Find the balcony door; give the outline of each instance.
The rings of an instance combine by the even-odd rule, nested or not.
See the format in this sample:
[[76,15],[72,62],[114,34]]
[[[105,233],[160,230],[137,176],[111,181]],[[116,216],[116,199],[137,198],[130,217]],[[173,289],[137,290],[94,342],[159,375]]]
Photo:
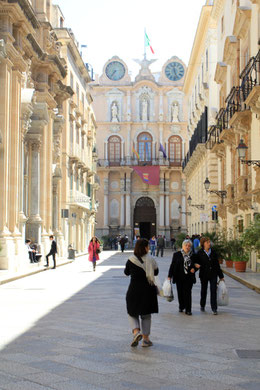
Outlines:
[[108,140],[108,155],[109,165],[112,166],[118,166],[120,165],[121,153],[121,141],[120,137],[116,136],[111,136]]

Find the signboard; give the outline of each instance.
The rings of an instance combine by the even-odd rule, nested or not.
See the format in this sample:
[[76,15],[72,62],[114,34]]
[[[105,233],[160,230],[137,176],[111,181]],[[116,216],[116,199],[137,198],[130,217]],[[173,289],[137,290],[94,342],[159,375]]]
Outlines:
[[208,214],[204,213],[200,213],[200,222],[208,222],[209,221],[209,217]]

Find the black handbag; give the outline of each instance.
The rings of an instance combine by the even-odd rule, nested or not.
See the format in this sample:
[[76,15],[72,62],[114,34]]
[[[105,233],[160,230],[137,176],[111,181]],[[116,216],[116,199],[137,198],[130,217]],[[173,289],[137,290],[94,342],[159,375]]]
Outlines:
[[97,248],[96,250],[96,254],[100,254],[101,252],[100,248]]

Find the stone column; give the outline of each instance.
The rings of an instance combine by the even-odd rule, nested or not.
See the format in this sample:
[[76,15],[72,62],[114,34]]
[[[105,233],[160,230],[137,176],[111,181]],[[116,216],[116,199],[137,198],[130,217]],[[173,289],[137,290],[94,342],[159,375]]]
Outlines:
[[57,183],[53,184],[53,193],[52,191],[53,199],[52,216],[53,217],[52,226],[53,226],[52,229],[53,230],[55,234],[56,233],[58,229],[58,184]]
[[31,188],[30,195],[30,202],[29,206],[30,214],[29,218],[27,222],[27,237],[32,240],[40,244],[41,242],[41,223],[42,221],[40,217],[40,148],[41,144],[40,139],[40,135],[34,138],[36,139],[30,138],[31,152],[31,169],[30,184],[31,182],[30,190]]
[[120,219],[120,225],[123,229],[124,225],[125,217],[124,219],[125,212],[125,208],[124,201],[125,203],[125,198],[124,194],[121,194],[121,204]]
[[160,217],[159,222],[160,230],[163,230],[163,232],[158,233],[160,234],[164,234],[164,228],[165,224],[164,217],[165,213],[164,202],[165,198],[164,200],[165,195],[164,190],[164,174],[162,171],[160,174]]
[[108,186],[109,180],[107,176],[105,179],[104,177],[104,229],[107,229],[108,227]]
[[131,225],[131,200],[130,196],[131,188],[131,173],[129,172],[126,177],[126,219],[125,221],[126,229],[130,229]]

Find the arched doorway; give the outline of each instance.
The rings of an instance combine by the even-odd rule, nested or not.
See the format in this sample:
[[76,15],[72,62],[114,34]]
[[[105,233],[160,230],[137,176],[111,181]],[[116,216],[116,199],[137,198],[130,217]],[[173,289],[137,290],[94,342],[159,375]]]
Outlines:
[[138,230],[139,230],[140,237],[149,239],[154,235],[156,235],[156,209],[154,203],[152,199],[148,197],[142,197],[137,200],[134,211],[134,228]]

